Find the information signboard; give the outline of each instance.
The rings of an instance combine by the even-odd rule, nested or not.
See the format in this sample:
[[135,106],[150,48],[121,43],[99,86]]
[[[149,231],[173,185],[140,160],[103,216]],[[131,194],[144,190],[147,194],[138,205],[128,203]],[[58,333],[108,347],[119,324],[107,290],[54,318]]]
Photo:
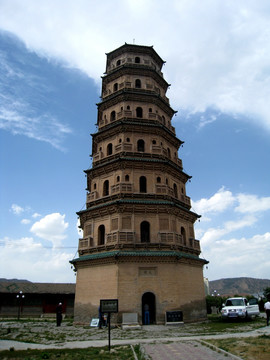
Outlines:
[[167,311],[166,314],[166,323],[170,323],[183,322],[183,312],[179,310],[175,310],[177,311]]
[[102,299],[104,300],[100,300],[100,309],[101,313],[118,313],[118,299]]

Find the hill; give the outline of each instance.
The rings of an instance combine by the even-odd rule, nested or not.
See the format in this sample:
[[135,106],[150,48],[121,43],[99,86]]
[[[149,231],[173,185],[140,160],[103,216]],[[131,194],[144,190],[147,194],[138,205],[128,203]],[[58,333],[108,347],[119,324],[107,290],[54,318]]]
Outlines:
[[216,293],[217,293],[223,296],[230,295],[230,296],[239,295],[247,295],[262,294],[264,289],[267,287],[270,287],[270,279],[260,279],[245,277],[240,277],[238,278],[227,278],[213,281],[209,281],[209,289],[211,295],[216,289]]

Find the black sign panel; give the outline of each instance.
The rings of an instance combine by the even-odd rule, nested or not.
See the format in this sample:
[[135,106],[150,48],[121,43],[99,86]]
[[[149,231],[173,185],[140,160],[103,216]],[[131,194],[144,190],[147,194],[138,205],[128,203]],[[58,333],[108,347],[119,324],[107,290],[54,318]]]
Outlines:
[[118,313],[118,299],[102,299],[104,300],[100,300],[100,309],[101,313]]
[[183,322],[183,315],[182,311],[169,311],[167,312],[166,313],[166,322],[172,322],[170,323],[177,322]]

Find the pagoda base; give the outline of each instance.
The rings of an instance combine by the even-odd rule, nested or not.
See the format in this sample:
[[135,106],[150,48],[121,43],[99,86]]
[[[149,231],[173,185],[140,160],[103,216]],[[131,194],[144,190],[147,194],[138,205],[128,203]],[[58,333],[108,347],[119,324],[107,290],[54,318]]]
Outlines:
[[202,259],[181,256],[175,252],[162,252],[157,254],[133,252],[122,254],[118,252],[112,257],[105,253],[95,256],[87,256],[79,258],[73,261],[77,271],[77,276],[74,319],[75,323],[89,324],[92,318],[98,318],[100,299],[118,299],[119,307],[119,313],[112,316],[112,323],[122,324],[122,313],[138,313],[138,324],[145,324],[145,308],[149,307],[149,324],[164,324],[166,311],[182,311],[184,322],[200,321],[206,319],[206,308],[203,275],[202,269],[204,264]]

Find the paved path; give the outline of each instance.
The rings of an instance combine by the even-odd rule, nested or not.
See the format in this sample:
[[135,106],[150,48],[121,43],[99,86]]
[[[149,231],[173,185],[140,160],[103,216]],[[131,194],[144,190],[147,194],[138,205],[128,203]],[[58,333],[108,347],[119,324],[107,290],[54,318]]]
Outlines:
[[[222,360],[241,359],[230,354],[219,353],[219,352],[212,350],[205,346],[201,345],[199,341],[206,341],[209,339],[237,338],[242,337],[255,337],[265,334],[270,336],[270,326],[245,333],[230,333],[214,335],[203,335],[167,338],[145,339],[137,339],[111,340],[111,345],[142,344],[145,349],[146,353],[150,355],[153,360],[179,360],[183,359],[188,360],[190,359],[195,360]],[[0,350],[9,350],[12,346],[15,350],[38,349],[54,349],[99,347],[108,346],[108,340],[76,341],[58,344],[36,344],[26,343],[10,340],[0,340]]]
[[196,341],[185,341],[183,342],[175,342],[167,344],[147,344],[143,346],[146,354],[147,354],[154,360],[224,360],[241,359],[230,354],[223,352],[219,352],[212,350],[208,347],[203,345]]

